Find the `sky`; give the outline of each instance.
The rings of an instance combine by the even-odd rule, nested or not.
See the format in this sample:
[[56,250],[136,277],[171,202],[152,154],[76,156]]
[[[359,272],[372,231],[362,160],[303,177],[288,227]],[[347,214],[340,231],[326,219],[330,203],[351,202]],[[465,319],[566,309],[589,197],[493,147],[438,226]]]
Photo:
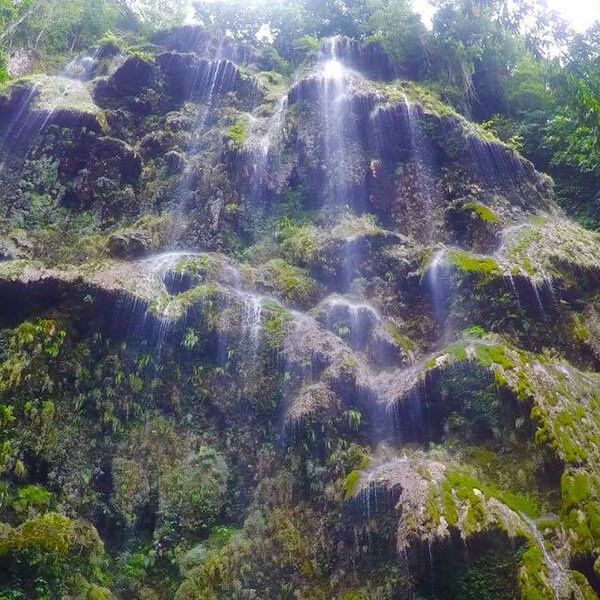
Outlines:
[[[580,32],[584,31],[595,21],[600,19],[600,0],[547,0],[548,6],[561,14],[566,19],[571,22],[573,28]],[[414,0],[414,6],[415,10],[421,13],[423,20],[426,24],[430,23],[433,12],[427,0]]]

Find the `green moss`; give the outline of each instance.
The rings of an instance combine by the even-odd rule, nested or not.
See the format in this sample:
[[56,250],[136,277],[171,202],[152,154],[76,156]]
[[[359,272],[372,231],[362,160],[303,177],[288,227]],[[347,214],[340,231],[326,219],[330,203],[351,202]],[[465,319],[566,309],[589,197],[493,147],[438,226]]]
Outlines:
[[509,490],[504,489],[500,489],[488,482],[478,480],[464,470],[454,469],[447,473],[448,490],[454,490],[458,499],[462,500],[466,500],[470,502],[474,511],[473,519],[481,512],[481,498],[473,491],[477,489],[487,498],[495,498],[510,508],[518,514],[523,513],[532,518],[537,517],[540,513],[540,509],[536,502],[531,498]]
[[483,495],[482,484],[466,472],[456,469],[447,472],[446,477],[456,496],[456,498],[466,504],[467,508],[466,514],[462,524],[462,528],[466,535],[471,535],[477,532],[482,523],[485,523],[485,512],[482,498],[475,490],[479,490]]
[[486,257],[485,258],[473,256],[468,253],[461,250],[453,249],[448,252],[448,262],[453,266],[465,272],[470,272],[481,273],[487,275],[501,275],[501,270],[498,264],[494,259]]
[[583,600],[597,600],[598,597],[591,587],[588,581],[584,575],[578,571],[574,570],[571,573],[583,597]]
[[527,551],[523,554],[522,561],[522,567],[519,572],[519,579],[521,590],[521,600],[552,600],[555,596],[554,591],[546,584],[545,579],[547,572],[546,566],[543,560],[543,554],[541,549],[537,546],[531,545]]
[[459,516],[453,494],[452,485],[450,481],[444,480],[441,485],[441,496],[444,516],[447,522],[451,526],[458,524]]
[[304,266],[312,263],[316,260],[319,249],[322,243],[320,230],[313,226],[309,225],[297,227],[292,228],[288,227],[283,230],[283,235],[281,243],[281,248],[282,252],[286,258],[293,262]]
[[560,521],[557,519],[540,519],[536,524],[537,529],[542,532],[546,532],[544,531],[549,530],[553,531],[560,527]]
[[360,477],[360,470],[352,470],[348,475],[345,480],[344,488],[346,500],[350,498],[355,494],[358,484]]
[[472,211],[478,215],[481,220],[489,224],[497,224],[499,220],[496,214],[488,207],[484,205],[477,203],[468,203],[464,206]]
[[285,302],[293,306],[306,306],[314,300],[320,291],[320,286],[305,270],[291,265],[282,259],[272,259],[259,268],[258,277],[260,285],[278,296]]
[[22,515],[49,510],[55,502],[55,495],[42,487],[34,485],[28,485],[17,490],[16,497],[13,503],[16,512]]
[[364,600],[365,596],[365,592],[363,591],[353,591],[344,593],[340,600]]
[[590,338],[590,333],[586,327],[583,315],[578,313],[572,313],[571,318],[571,330],[573,334],[574,339],[581,341],[586,341]]
[[510,369],[513,366],[511,362],[508,358],[503,348],[499,346],[477,343],[475,346],[475,350],[476,356],[481,365],[488,368],[495,364],[495,365],[499,365],[506,369]]
[[[90,122],[95,122],[100,130],[105,130],[107,126],[105,114],[94,102],[88,89],[84,83],[63,77],[43,75],[28,76],[11,83],[11,88],[19,86],[31,90],[35,87],[35,93],[33,97],[32,110],[44,113],[70,113],[74,118],[78,115],[89,117]],[[85,125],[85,120],[80,118],[81,125]],[[74,119],[75,124],[78,119]]]
[[522,513],[532,518],[539,516],[540,512],[540,508],[532,498],[506,490],[494,490],[491,494],[517,513],[518,514]]
[[590,479],[588,475],[584,473],[579,473],[572,475],[568,473],[564,473],[561,478],[561,483],[562,505],[564,511],[569,511],[573,508],[577,507],[582,503],[590,498],[591,494],[591,490]]
[[385,321],[384,326],[385,330],[391,335],[394,340],[404,351],[409,352],[415,352],[417,349],[416,343],[407,336],[403,334],[398,326],[394,322],[390,321]]
[[35,552],[59,556],[65,556],[70,553],[82,560],[97,560],[102,552],[102,545],[95,529],[90,525],[83,522],[73,520],[63,515],[56,513],[48,513],[28,520],[15,529],[4,525],[0,539],[0,554],[4,555],[21,551]]
[[242,117],[238,117],[234,123],[230,126],[227,132],[227,137],[234,146],[239,148],[243,147],[248,137],[248,120]]
[[268,347],[272,349],[278,349],[282,347],[286,335],[288,331],[288,325],[292,320],[292,316],[290,312],[275,301],[269,299],[262,302],[262,307],[266,314],[266,317],[263,322],[263,332],[267,341]]
[[85,590],[85,595],[81,597],[81,600],[116,600],[116,598],[109,589],[96,585],[92,584]]
[[449,116],[457,119],[464,120],[462,116],[452,107],[448,104],[441,101],[436,91],[433,87],[426,84],[419,84],[412,81],[404,80],[400,80],[389,83],[384,83],[378,82],[374,85],[385,94],[389,101],[395,102],[404,101],[404,97],[407,96],[411,102],[419,103],[439,116]]

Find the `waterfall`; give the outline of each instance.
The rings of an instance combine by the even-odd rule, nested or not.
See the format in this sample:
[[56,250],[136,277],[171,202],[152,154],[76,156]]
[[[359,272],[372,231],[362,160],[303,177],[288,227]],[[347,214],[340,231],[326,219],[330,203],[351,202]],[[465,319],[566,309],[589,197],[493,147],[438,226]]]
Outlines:
[[240,296],[245,305],[244,321],[242,326],[244,334],[248,341],[248,351],[252,365],[256,365],[256,360],[262,328],[262,318],[263,310],[262,305],[265,298],[261,295],[249,292],[240,292]]
[[548,570],[549,580],[550,585],[556,599],[564,598],[568,588],[566,584],[564,569],[560,563],[553,558],[546,547],[544,538],[540,532],[535,521],[521,511],[520,516],[527,525],[530,532],[536,544],[541,550],[545,564]]
[[448,295],[448,284],[444,277],[447,275],[447,263],[444,261],[447,251],[446,247],[435,251],[425,274],[426,283],[429,288],[433,304],[434,314],[438,325],[442,324],[444,320],[444,304]]
[[476,168],[484,178],[493,183],[505,184],[509,184],[517,182],[521,179],[524,173],[524,169],[522,163],[509,148],[496,141],[488,141],[483,139],[478,135],[470,135],[467,140],[467,151],[469,158]]
[[323,113],[324,157],[326,172],[326,195],[325,199],[328,204],[338,204],[345,200],[344,196],[347,186],[343,183],[347,174],[346,147],[346,142],[344,134],[344,126],[347,121],[352,118],[350,105],[347,96],[347,89],[349,78],[349,73],[338,57],[337,51],[338,45],[338,39],[334,38],[327,43],[324,49],[320,64],[322,80],[320,93]]
[[[213,60],[202,59],[198,64],[190,88],[190,97],[203,101],[204,105],[196,115],[193,127],[192,138],[186,151],[186,157],[189,158],[199,154],[203,150],[204,142],[203,137],[207,132],[209,118],[214,109],[217,96],[223,92],[231,89],[239,74],[238,68],[230,61],[221,59],[222,51],[222,43],[218,48]],[[182,174],[176,195],[178,199],[176,210],[180,215],[185,211],[185,206],[192,190],[195,171],[188,166]],[[172,237],[176,239],[182,234],[184,219],[177,218]]]
[[519,292],[515,282],[515,275],[517,279],[524,282],[531,292],[530,296],[534,301],[535,307],[541,318],[546,319],[548,315],[542,294],[545,288],[553,305],[558,304],[551,276],[542,269],[535,257],[528,252],[525,257],[535,267],[535,271],[541,275],[541,279],[537,279],[527,272],[521,269],[515,274],[511,271],[513,267],[510,255],[511,247],[520,243],[519,235],[527,235],[528,222],[507,227],[502,231],[500,244],[495,254],[499,264],[504,266],[505,277],[509,279],[511,290],[520,304]]
[[287,94],[280,98],[280,99],[274,112],[268,121],[264,134],[260,137],[258,147],[253,153],[254,161],[249,188],[250,201],[254,209],[261,206],[264,199],[266,189],[268,185],[267,179],[269,171],[269,166],[272,148],[282,131],[289,102]]
[[149,319],[156,320],[158,329],[155,344],[156,351],[159,356],[168,335],[173,329],[175,324],[174,315],[175,306],[172,297],[181,291],[180,287],[184,279],[184,274],[175,272],[177,265],[182,259],[198,257],[202,253],[187,251],[174,251],[152,256],[144,260],[143,265],[147,267],[147,285],[155,299],[155,306],[153,310],[146,308],[142,322],[142,328],[145,329]]
[[346,338],[353,349],[358,350],[364,349],[366,345],[374,327],[381,322],[381,316],[375,308],[366,303],[356,303],[344,297],[339,296],[335,296],[326,299],[324,303],[326,310],[326,320],[328,328],[342,337]]
[[275,138],[280,132],[283,125],[285,115],[288,105],[288,97],[287,94],[281,98],[273,115],[270,120],[267,130],[260,142],[261,156],[266,164],[268,156]]
[[406,94],[402,93],[403,100],[406,108],[409,139],[410,148],[415,167],[418,190],[421,195],[423,206],[424,216],[423,229],[424,241],[432,242],[434,236],[436,215],[435,215],[430,183],[427,168],[432,162],[432,158],[430,154],[428,141],[423,132],[423,128],[421,124],[419,112],[415,106],[409,100]]
[[[250,375],[256,372],[258,353],[262,333],[263,303],[269,301],[278,304],[277,300],[247,289],[245,285],[243,276],[235,266],[229,265],[225,268],[228,274],[230,294],[231,300],[239,305],[240,330],[245,358],[249,360],[252,367],[249,371]],[[220,352],[226,352],[226,340],[220,340],[221,348]]]

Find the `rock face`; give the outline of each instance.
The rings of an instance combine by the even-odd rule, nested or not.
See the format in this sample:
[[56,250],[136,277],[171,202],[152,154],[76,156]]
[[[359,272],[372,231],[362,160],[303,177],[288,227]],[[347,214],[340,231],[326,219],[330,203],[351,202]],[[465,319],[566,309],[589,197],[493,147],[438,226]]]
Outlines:
[[494,139],[413,82],[396,79],[411,69],[393,62],[380,47],[337,38],[307,58],[295,76],[260,69],[274,56],[192,26],[156,33],[143,57],[110,44],[89,52],[59,75],[13,81],[0,95],[0,340],[0,469],[5,480],[0,507],[0,584],[31,598],[30,581],[45,581],[47,597],[197,600],[279,598],[358,600],[462,598],[590,600],[600,592],[600,307],[600,237],[568,220],[554,203],[551,182],[510,147]]
[[141,257],[149,253],[151,249],[151,239],[146,231],[133,231],[112,233],[107,242],[107,249],[111,257],[126,259],[132,259]]
[[100,133],[105,127],[105,121],[101,111],[93,102],[90,94],[84,83],[62,77],[56,77],[43,75],[36,78],[18,80],[0,95],[0,106],[2,114],[0,125],[4,131],[4,136],[11,136],[35,135],[49,123],[68,128],[86,128]]
[[109,83],[115,87],[117,91],[126,95],[135,95],[151,85],[154,79],[154,70],[153,65],[137,56],[132,56],[125,61],[115,72],[110,78]]

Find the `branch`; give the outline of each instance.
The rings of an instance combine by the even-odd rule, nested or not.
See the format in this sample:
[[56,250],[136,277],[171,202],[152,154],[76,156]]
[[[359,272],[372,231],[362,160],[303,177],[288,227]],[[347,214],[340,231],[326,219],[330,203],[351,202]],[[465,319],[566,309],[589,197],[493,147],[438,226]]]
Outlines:
[[32,6],[22,15],[13,23],[8,26],[0,35],[0,45],[5,42],[6,39],[9,39],[12,34],[28,19],[35,14],[42,4],[38,2]]

